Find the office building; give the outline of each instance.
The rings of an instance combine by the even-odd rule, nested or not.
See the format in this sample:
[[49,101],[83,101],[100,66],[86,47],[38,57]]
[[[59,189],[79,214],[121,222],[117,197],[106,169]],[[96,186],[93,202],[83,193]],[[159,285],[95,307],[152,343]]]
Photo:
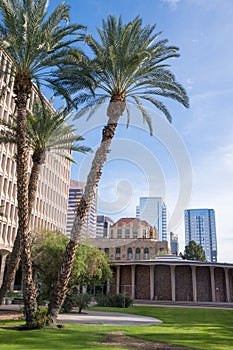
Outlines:
[[177,256],[178,256],[179,245],[178,242],[178,235],[172,232],[170,232],[170,246],[171,254]]
[[159,241],[166,241],[168,240],[167,235],[167,210],[166,206],[161,197],[140,197],[140,202],[138,206],[136,208],[136,217],[146,221],[152,226],[156,228],[158,232],[158,237]]
[[[71,236],[70,235],[76,213],[77,207],[79,203],[84,192],[85,186],[85,182],[76,181],[74,180],[70,180],[69,196],[68,203],[67,221],[66,230],[66,234],[69,238]],[[96,209],[96,205],[97,189],[88,214],[85,219],[82,229],[82,239],[96,238],[96,220],[97,216]]]
[[96,230],[96,238],[109,238],[110,229],[110,225],[114,224],[114,221],[110,218],[108,216],[102,215],[97,215]]
[[205,252],[207,261],[212,262],[217,262],[217,249],[216,232],[215,217],[215,213],[213,209],[191,209],[189,210],[185,210],[185,245],[187,245],[192,239],[198,244],[202,246]]
[[[30,223],[30,230],[40,229],[59,230],[65,234],[66,228],[67,207],[70,177],[70,162],[64,158],[47,153],[45,162],[41,167],[41,169],[35,204],[33,208]],[[15,144],[0,144],[0,199],[1,211],[4,216],[0,222],[0,286],[4,270],[6,257],[12,249],[16,235],[18,223],[17,210],[17,191],[16,164],[15,160],[16,148]],[[9,76],[3,75],[0,78],[0,88],[5,87],[5,91],[0,100],[0,118],[8,121],[15,109],[15,103],[13,91],[13,83],[9,84]],[[0,51],[0,65],[4,71],[6,65],[11,64],[7,55],[2,51]],[[33,102],[36,96],[36,89],[33,88],[30,100],[28,103],[28,109],[31,110]],[[28,171],[29,173],[33,164],[30,160]],[[1,125],[0,129],[4,128]]]

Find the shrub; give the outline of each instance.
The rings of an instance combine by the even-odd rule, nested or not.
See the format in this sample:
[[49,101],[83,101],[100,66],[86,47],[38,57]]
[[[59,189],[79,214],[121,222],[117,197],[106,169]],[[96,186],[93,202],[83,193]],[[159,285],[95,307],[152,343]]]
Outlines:
[[65,300],[62,307],[62,311],[64,312],[68,312],[72,310],[72,308],[77,307],[79,308],[79,313],[81,313],[81,310],[87,308],[88,308],[88,304],[89,304],[92,298],[90,294],[87,293],[83,294],[77,294],[76,290],[74,291],[72,291],[68,292]]
[[111,295],[106,294],[108,295],[105,295],[101,293],[97,294],[96,293],[95,300],[98,306],[102,306],[106,307],[109,306],[110,302],[109,301],[109,296]]
[[47,308],[39,308],[34,312],[31,327],[33,329],[40,329],[44,328],[47,324],[47,319],[48,321],[47,314]]
[[132,305],[132,301],[129,297],[128,295],[122,294],[111,295],[107,294],[108,295],[97,294],[99,295],[96,295],[95,299],[97,303],[97,305],[102,306],[115,307],[126,308]]

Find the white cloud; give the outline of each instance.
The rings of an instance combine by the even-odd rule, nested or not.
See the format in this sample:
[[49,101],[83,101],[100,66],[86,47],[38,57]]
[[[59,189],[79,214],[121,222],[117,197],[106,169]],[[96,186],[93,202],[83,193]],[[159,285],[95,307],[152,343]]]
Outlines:
[[176,9],[178,4],[180,1],[181,0],[162,0],[162,2],[167,3],[169,4],[171,9],[174,10]]

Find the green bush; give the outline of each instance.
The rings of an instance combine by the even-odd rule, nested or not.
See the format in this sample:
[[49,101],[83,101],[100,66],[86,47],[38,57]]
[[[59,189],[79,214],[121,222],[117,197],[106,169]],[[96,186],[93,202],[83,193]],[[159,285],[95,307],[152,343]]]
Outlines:
[[75,290],[67,293],[67,295],[62,307],[62,312],[68,312],[72,310],[72,308],[77,307],[79,308],[79,313],[81,313],[81,310],[84,309],[88,308],[88,304],[90,303],[92,298],[90,294],[86,293],[82,294],[77,294],[77,291]]
[[96,293],[95,300],[98,306],[103,306],[105,307],[110,306],[109,297],[108,293],[107,295],[105,295],[101,293],[97,294]]
[[125,308],[130,307],[128,306],[132,305],[132,301],[129,297],[128,295],[122,294],[111,295],[109,294],[106,295],[98,294],[95,298],[96,301],[98,306],[116,307]]
[[33,317],[31,328],[34,329],[40,329],[44,328],[47,324],[47,308],[39,308],[34,312]]

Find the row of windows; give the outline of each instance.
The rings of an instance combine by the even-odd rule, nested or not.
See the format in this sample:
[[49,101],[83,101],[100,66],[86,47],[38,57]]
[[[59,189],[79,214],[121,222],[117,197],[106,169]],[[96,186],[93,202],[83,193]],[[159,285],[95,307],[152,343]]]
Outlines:
[[[145,248],[141,250],[140,248],[136,248],[135,251],[135,260],[141,260],[142,258],[145,260],[149,259],[149,249],[147,248]],[[117,247],[115,251],[115,260],[121,260],[121,248]],[[127,260],[132,260],[133,258],[133,249],[129,247],[127,250]],[[105,248],[105,250],[104,250],[107,255],[109,255],[109,248]]]
[[[123,230],[119,228],[117,230],[117,238],[119,239],[124,238],[128,239],[129,238],[135,238],[135,239],[139,237],[139,233],[142,238],[147,238],[147,231],[146,229],[142,229],[138,230],[139,229],[133,229],[133,231],[128,228],[126,228]],[[114,229],[111,229],[110,234],[110,238],[114,238]],[[154,237],[153,236],[153,232],[150,232],[149,235],[150,238]]]

